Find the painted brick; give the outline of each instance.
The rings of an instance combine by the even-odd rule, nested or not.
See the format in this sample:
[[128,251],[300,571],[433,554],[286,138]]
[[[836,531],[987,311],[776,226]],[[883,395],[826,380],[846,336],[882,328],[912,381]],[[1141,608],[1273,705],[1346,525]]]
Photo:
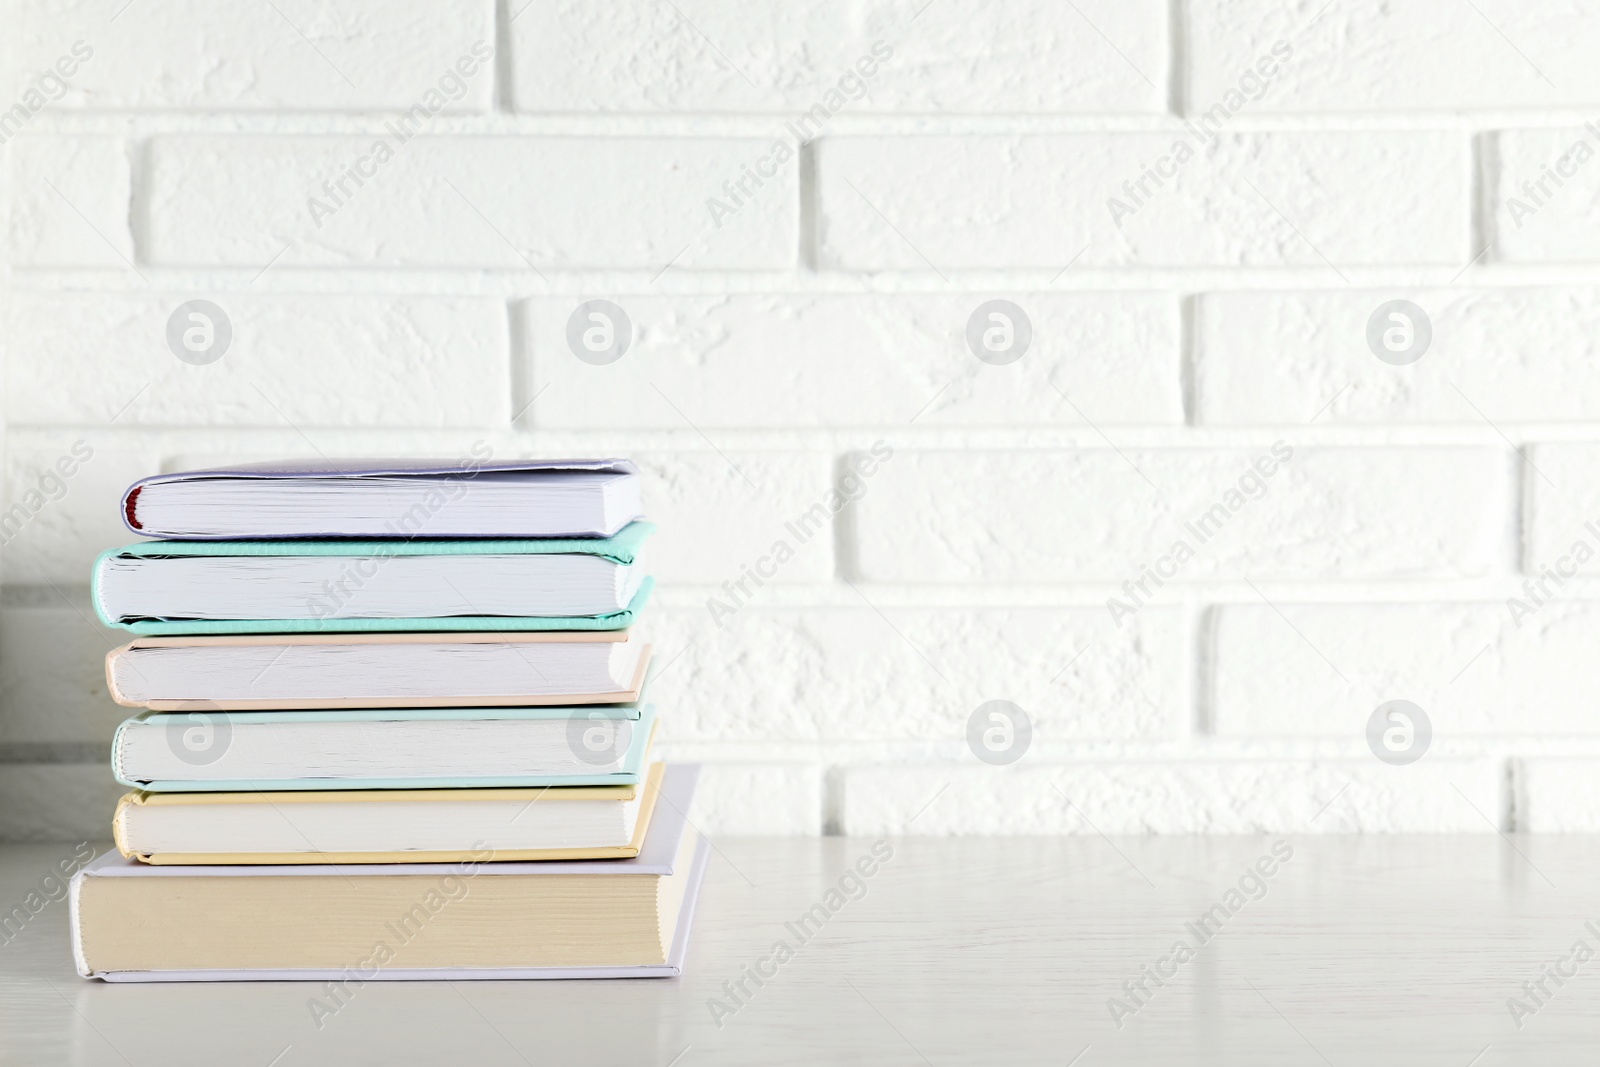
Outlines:
[[[1188,67],[1187,113],[1200,114],[1219,104],[1248,113],[1302,113],[1578,107],[1600,103],[1600,73],[1582,58],[1600,49],[1600,15],[1583,7],[1540,0],[1529,3],[1483,3],[1476,14],[1448,0],[1374,0],[1326,5],[1320,0],[1287,5],[1270,0],[1199,0],[1185,5]],[[1247,100],[1240,108],[1229,92],[1237,92]]]
[[746,566],[755,567],[781,537],[787,540],[794,556],[776,569],[772,582],[783,583],[829,582],[834,574],[834,540],[831,527],[806,526],[813,532],[804,540],[786,532],[786,523],[795,522],[826,495],[832,483],[829,456],[819,453],[685,451],[633,453],[644,477],[646,514],[659,526],[648,547],[650,571],[664,581],[720,584],[740,578]]
[[[434,111],[485,110],[491,100],[493,73],[476,60],[493,52],[494,32],[491,3],[434,4],[423,0],[355,0],[335,8],[304,0],[281,0],[257,7],[218,6],[199,0],[174,0],[124,10],[124,4],[58,0],[21,0],[14,27],[17,65],[29,84],[47,72],[68,76],[46,83],[62,109],[142,110],[175,109],[403,110],[421,102]],[[462,56],[473,62],[457,71],[455,64]]]
[[1228,606],[1217,609],[1212,643],[1215,657],[1211,718],[1218,734],[1259,736],[1314,735],[1341,737],[1364,744],[1367,721],[1379,705],[1394,698],[1413,701],[1428,715],[1436,742],[1474,735],[1579,734],[1600,731],[1595,709],[1600,687],[1587,667],[1600,636],[1600,603],[1557,601],[1515,616],[1504,601],[1466,604],[1277,604]]
[[[584,297],[540,298],[527,303],[526,342],[537,386],[550,386],[553,402],[536,407],[533,422],[542,427],[682,427],[685,419],[706,428],[785,426],[938,425],[1099,424],[1182,424],[1179,326],[1176,301],[1152,294],[978,294],[871,295],[733,294],[718,296],[616,296],[631,324],[634,341],[622,360],[601,367],[579,359],[568,345],[568,324]],[[981,305],[999,297],[1021,306],[1033,333],[1029,348],[1017,362],[1002,366],[980,361],[968,346],[965,330]]]
[[[1377,290],[1300,293],[1216,293],[1200,297],[1196,317],[1195,379],[1199,420],[1210,424],[1387,423],[1567,422],[1600,417],[1600,291],[1564,288],[1517,288],[1500,290]],[[1379,310],[1399,298],[1417,305],[1424,316],[1410,315],[1410,342],[1397,333],[1396,344],[1415,343],[1425,329],[1432,337],[1419,360],[1402,366],[1379,359],[1368,341],[1369,322],[1376,317],[1383,329],[1406,327]]]
[[168,341],[169,321],[194,295],[134,296],[29,293],[13,297],[10,336],[15,349],[29,356],[9,361],[7,420],[12,424],[94,424],[118,415],[118,425],[335,426],[492,426],[509,420],[509,342],[505,308],[500,301],[458,298],[211,294],[232,333],[228,348],[216,362],[198,366],[178,358]]
[[1501,807],[1498,767],[1490,760],[1425,761],[1398,769],[1370,759],[1223,761],[1195,758],[1181,762],[1018,764],[1006,769],[970,766],[896,766],[848,768],[844,773],[843,832],[853,835],[1096,834],[1195,833],[1441,832],[1492,833]]
[[1342,265],[1409,263],[1465,264],[1471,256],[1466,240],[1471,170],[1465,133],[1373,131],[1237,134],[1215,137],[1159,187],[1147,179],[1143,194],[1133,185],[1186,137],[1192,153],[1195,138],[1184,133],[830,138],[818,143],[818,228],[822,263],[837,269],[939,271],[972,268],[1099,266],[1307,266],[1334,272]]
[[130,167],[123,141],[107,137],[46,137],[24,136],[9,140],[12,209],[10,226],[12,262],[19,267],[50,268],[73,267],[104,268],[134,271],[134,245],[129,221]]
[[1593,159],[1600,151],[1600,127],[1504,131],[1494,138],[1493,157],[1497,166],[1489,191],[1494,236],[1492,258],[1508,262],[1591,262],[1600,257],[1600,166]]
[[[1509,550],[1502,547],[1510,508],[1510,461],[1496,450],[1481,448],[1296,448],[1286,463],[1274,463],[1269,445],[1253,449],[898,452],[854,507],[861,577],[875,582],[1046,582],[1138,580],[1146,567],[1160,567],[1181,583],[1207,579],[1442,578],[1480,575]],[[1179,541],[1194,555],[1176,567],[1161,560],[1183,554]]]
[[931,8],[910,0],[725,4],[691,3],[642,7],[613,0],[597,3],[566,1],[523,9],[511,26],[514,102],[523,111],[754,112],[799,115],[820,104],[833,113],[1019,113],[1159,111],[1164,103],[1167,10],[1156,0],[1086,0],[1064,6],[1032,0],[953,0]]
[[[0,837],[103,837],[115,793],[101,752],[123,711],[103,697],[104,633],[83,602],[93,556],[129,539],[114,506],[127,482],[155,471],[286,455],[460,454],[481,439],[498,455],[635,455],[644,470],[660,593],[639,628],[658,648],[663,755],[707,765],[696,823],[720,834],[1130,832],[1595,830],[1585,784],[1595,692],[1578,670],[1596,645],[1600,540],[1598,290],[1581,275],[1600,247],[1600,129],[1583,128],[1600,99],[1600,15],[1546,0],[1338,0],[1074,0],[773,0],[439,5],[349,0],[334,11],[300,0],[235,12],[189,0],[12,0],[0,60],[0,192],[6,461],[0,494]],[[1431,715],[1435,744],[1418,764],[1390,768],[1368,754],[1363,728],[1377,703],[1413,699]],[[972,710],[999,698],[1030,714],[1036,744],[1010,769],[980,766],[963,744]],[[223,360],[195,367],[167,351],[164,326],[177,301],[216,301],[237,331]],[[1400,297],[1422,305],[1433,327],[1429,354],[1409,367],[1379,362],[1364,339],[1377,304]],[[624,359],[594,367],[567,349],[566,326],[577,301],[618,300],[635,328]],[[980,300],[1023,306],[1033,331],[1025,357],[1001,367],[973,358],[964,331]],[[1277,436],[1296,451],[1269,479],[1240,481]],[[447,72],[480,39],[503,50],[456,85]],[[1147,575],[1182,537],[1196,551],[1156,590]],[[46,475],[80,438],[95,452],[61,481]],[[347,177],[380,138],[393,158]],[[881,40],[871,75],[839,80]],[[82,40],[72,72],[41,76]],[[417,101],[416,137],[390,125]],[[1282,40],[1274,71],[1246,76]],[[1575,555],[1585,579],[1556,584]]]
[[708,608],[658,609],[640,624],[656,645],[660,666],[652,684],[658,699],[673,708],[672,737],[693,740],[931,740],[964,745],[969,717],[986,701],[1000,699],[1016,702],[1030,717],[1035,741],[1100,738],[1156,740],[1181,736],[1187,727],[1183,624],[1176,610],[1152,608],[1117,630],[1099,608],[909,608],[861,603],[856,607],[785,609],[763,605],[760,592],[731,615]]
[[130,483],[160,469],[154,450],[118,444],[107,431],[90,429],[80,431],[51,431],[45,439],[54,439],[54,445],[9,443],[6,453],[3,506],[0,516],[0,542],[4,549],[4,572],[7,583],[23,585],[79,585],[87,582],[93,561],[100,552],[135,539],[120,520],[119,500]]
[[[729,218],[713,219],[705,204],[766,143],[747,139],[653,138],[425,137],[403,141],[389,127],[371,138],[333,137],[174,136],[154,138],[149,148],[148,257],[155,265],[243,267],[259,271],[305,265],[464,267],[521,271],[613,267],[663,271],[668,268],[775,269],[791,266],[796,256],[797,192],[792,171],[767,184]],[[337,186],[354,166],[375,176]],[[393,155],[381,164],[380,142]]]
[[1593,558],[1600,550],[1600,457],[1600,445],[1589,443],[1545,443],[1527,450],[1533,468],[1528,473],[1527,481],[1523,570],[1534,577],[1547,579],[1544,588],[1531,591],[1544,600],[1564,585],[1564,576],[1600,573],[1600,563]]

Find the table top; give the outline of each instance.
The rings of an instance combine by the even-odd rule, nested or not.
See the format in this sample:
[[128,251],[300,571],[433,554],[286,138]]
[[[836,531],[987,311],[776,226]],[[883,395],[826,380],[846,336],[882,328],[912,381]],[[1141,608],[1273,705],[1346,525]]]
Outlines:
[[[66,903],[50,903],[0,947],[0,1064],[424,1064],[835,1064],[912,1065],[1315,1064],[1546,1065],[1596,1062],[1600,1027],[1600,838],[1483,836],[1449,837],[957,838],[718,839],[683,978],[629,981],[369,983],[319,1026],[307,1003],[318,988],[304,983],[110,985],[77,978],[69,956]],[[69,843],[0,847],[0,906],[9,911],[74,847]],[[893,854],[862,878],[856,864],[876,850]],[[813,926],[787,926],[820,904]]]

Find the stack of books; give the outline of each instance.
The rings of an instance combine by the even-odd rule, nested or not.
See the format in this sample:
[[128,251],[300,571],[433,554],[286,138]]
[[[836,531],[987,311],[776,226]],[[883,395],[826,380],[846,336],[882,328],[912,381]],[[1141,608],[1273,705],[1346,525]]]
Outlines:
[[492,462],[477,458],[459,463],[385,462],[256,465],[150,477],[129,488],[121,507],[133,532],[158,538],[104,553],[95,565],[91,595],[102,620],[139,636],[106,657],[107,687],[117,703],[146,710],[121,724],[112,747],[114,775],[129,787],[112,821],[117,850],[83,869],[71,884],[72,935],[79,974],[115,981],[309,979],[350,985],[378,979],[655,976],[679,974],[708,848],[686,821],[698,768],[651,762],[657,715],[642,699],[651,651],[629,629],[652,589],[640,559],[653,527],[641,517],[639,474],[628,461]]

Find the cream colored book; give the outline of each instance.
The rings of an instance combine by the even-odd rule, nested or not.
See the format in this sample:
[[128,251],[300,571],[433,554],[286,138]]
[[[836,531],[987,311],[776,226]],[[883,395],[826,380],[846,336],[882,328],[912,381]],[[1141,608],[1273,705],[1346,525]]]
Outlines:
[[487,847],[498,859],[528,861],[624,858],[638,855],[651,818],[665,765],[653,764],[644,785],[548,788],[306,791],[286,792],[170,793],[130,792],[120,799],[113,818],[113,837],[121,854],[152,864],[283,864],[463,862]]
[[79,974],[111,981],[332,981],[348,988],[383,980],[642,977],[679,975],[709,849],[687,822],[698,767],[679,765],[666,770],[660,801],[637,858],[535,863],[501,862],[488,847],[458,863],[331,866],[151,866],[108,854],[76,873],[69,889],[71,937]]
[[120,704],[160,711],[522,706],[635,702],[640,697],[651,648],[625,631],[291,634],[141,637],[106,654],[106,679],[111,696]]

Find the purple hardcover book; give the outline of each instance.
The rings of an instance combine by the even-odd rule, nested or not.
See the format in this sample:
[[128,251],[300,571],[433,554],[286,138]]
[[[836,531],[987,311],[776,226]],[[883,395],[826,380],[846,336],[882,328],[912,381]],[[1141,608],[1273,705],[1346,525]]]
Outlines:
[[[322,982],[672,977],[682,974],[689,935],[710,852],[709,843],[694,832],[686,817],[698,777],[698,765],[670,765],[640,854],[632,859],[542,862],[500,862],[327,866],[151,866],[110,853],[82,868],[70,883],[70,930],[78,974],[111,982],[308,980]],[[530,892],[523,924],[493,906],[523,895],[519,887],[506,892],[480,880],[523,879],[523,885],[549,878],[596,876],[655,876],[659,881],[649,914],[662,923],[660,951],[653,962],[592,960],[579,965],[548,966],[532,962],[550,941],[565,937],[560,916],[542,915]],[[253,940],[300,947],[267,952],[282,959],[275,965],[237,962],[218,947],[239,924],[235,911],[266,935]],[[339,933],[318,934],[314,917],[336,905],[352,933],[348,960],[324,943]],[[489,950],[470,937],[456,943],[453,934],[487,926],[498,931]],[[260,894],[261,879],[284,880],[282,893]],[[592,908],[601,921],[614,914],[598,899]],[[640,917],[617,911],[617,922],[636,925]],[[302,961],[295,953],[330,955],[326,961]],[[336,894],[339,900],[319,899],[319,893]],[[389,888],[404,885],[398,897]]]
[[642,515],[637,467],[623,459],[495,460],[485,453],[456,460],[353,459],[273,461],[152,476],[132,484],[122,498],[122,518],[133,533],[153,537],[206,540],[257,538],[506,538],[609,537]]

